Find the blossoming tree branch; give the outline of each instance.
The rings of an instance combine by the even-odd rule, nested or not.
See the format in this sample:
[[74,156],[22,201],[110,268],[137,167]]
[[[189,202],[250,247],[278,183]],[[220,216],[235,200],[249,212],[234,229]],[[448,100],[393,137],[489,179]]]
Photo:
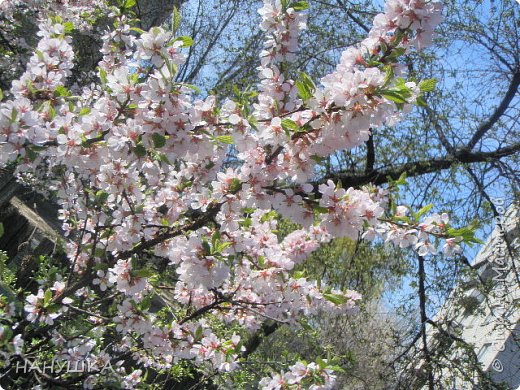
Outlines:
[[[1,317],[0,339],[8,367],[50,345],[64,361],[88,360],[94,369],[87,373],[51,375],[36,372],[43,379],[61,386],[81,382],[87,387],[101,386],[108,381],[117,381],[125,389],[143,382],[146,366],[160,372],[187,360],[207,371],[231,371],[241,364],[246,354],[242,332],[223,339],[215,324],[228,324],[254,332],[267,320],[298,326],[299,319],[322,311],[353,312],[361,296],[354,291],[339,291],[307,278],[293,269],[320,246],[337,237],[386,241],[403,248],[412,247],[423,257],[441,251],[449,257],[460,250],[459,243],[476,241],[470,228],[451,227],[447,214],[431,213],[431,205],[417,211],[396,203],[392,197],[400,181],[385,187],[342,188],[332,180],[317,184],[314,180],[315,165],[325,156],[363,144],[378,127],[398,122],[415,105],[426,105],[424,94],[434,89],[435,80],[410,80],[401,59],[407,53],[427,47],[441,18],[441,4],[430,0],[387,0],[384,12],[376,16],[366,39],[345,51],[335,71],[323,77],[319,86],[291,65],[298,55],[298,35],[305,27],[307,3],[302,1],[266,0],[259,11],[265,39],[258,70],[258,93],[237,90],[236,96],[222,101],[211,95],[197,100],[197,87],[175,81],[192,38],[177,35],[179,14],[174,12],[172,27],[141,31],[132,17],[133,0],[123,0],[116,8],[97,3],[114,18],[113,28],[104,35],[96,84],[79,88],[69,77],[75,62],[70,33],[83,27],[80,16],[90,7],[72,7],[62,16],[50,12],[41,20],[38,46],[20,79],[15,81],[0,106],[0,165],[14,167],[19,180],[57,201],[66,237],[67,266],[39,284],[38,291],[24,292],[22,299],[7,299]],[[261,381],[262,388],[332,388],[335,366],[332,360],[318,359],[313,363],[299,362]],[[297,223],[300,228],[281,238],[277,235],[277,215]],[[240,163],[234,168],[224,168],[232,144]],[[154,303],[165,289],[173,294],[171,302]],[[118,369],[101,372],[108,362]],[[70,325],[83,331],[71,334]]]

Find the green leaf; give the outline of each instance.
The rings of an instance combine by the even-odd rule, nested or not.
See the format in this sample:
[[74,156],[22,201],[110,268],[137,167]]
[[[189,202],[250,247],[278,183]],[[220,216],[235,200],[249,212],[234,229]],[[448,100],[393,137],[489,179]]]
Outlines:
[[184,87],[186,87],[193,90],[194,91],[198,94],[200,94],[202,93],[200,89],[201,88],[196,87],[195,85],[183,83],[184,84],[179,84],[182,85]]
[[56,115],[56,111],[55,109],[49,101],[49,106],[48,113],[47,111],[50,120],[52,120],[54,119]]
[[65,22],[64,24],[63,22],[64,31],[66,35],[69,35],[74,29],[74,24],[71,22]]
[[165,146],[166,142],[166,138],[164,135],[157,133],[153,133],[152,137],[153,143],[155,148],[161,148]]
[[7,326],[2,326],[0,329],[1,329],[0,336],[0,341],[2,345],[8,345],[11,340],[13,335],[13,331]]
[[447,234],[451,237],[462,237],[463,241],[471,246],[471,244],[475,243],[479,244],[483,244],[485,243],[481,240],[475,237],[475,228],[470,225],[470,226],[465,227],[461,228],[450,228],[447,230]]
[[100,79],[104,85],[105,84],[107,83],[107,73],[105,69],[99,68],[99,75]]
[[146,32],[144,30],[137,27],[131,27],[130,30],[139,33],[137,34],[142,34]]
[[58,86],[54,91],[55,96],[63,97],[67,97],[71,95],[69,90],[66,87],[62,86]]
[[316,155],[311,155],[310,158],[314,161],[319,164],[323,163],[326,159],[326,157],[324,157]]
[[227,242],[222,242],[218,244],[217,248],[217,252],[219,253],[223,252],[226,248],[232,245],[232,242],[225,241]]
[[384,86],[387,86],[390,82],[393,79],[394,75],[393,67],[391,65],[387,65],[383,68],[385,69],[385,73]]
[[396,103],[401,104],[406,103],[406,99],[404,99],[402,95],[398,92],[390,90],[384,90],[382,94],[382,96],[388,100],[392,101]]
[[303,100],[306,101],[312,97],[316,87],[314,83],[310,77],[304,72],[300,72],[299,76],[299,80],[296,81],[296,85],[299,97]]
[[210,244],[206,241],[204,241],[206,240],[202,241],[202,247],[206,255],[210,255],[212,251],[211,250]]
[[5,232],[3,223],[0,222],[0,237],[2,237],[3,236]]
[[194,40],[191,37],[187,36],[181,36],[174,39],[173,42],[181,41],[182,43],[182,47],[189,47],[193,45],[194,44]]
[[406,184],[407,174],[406,172],[403,172],[400,176],[396,182],[395,180],[395,185],[404,185]]
[[139,157],[143,157],[146,156],[147,152],[145,148],[142,144],[137,144],[134,149],[134,153]]
[[402,47],[398,47],[394,49],[393,49],[389,56],[388,55],[388,59],[395,61],[398,57],[402,56],[406,51],[406,49]]
[[409,223],[407,224],[411,223],[410,218],[406,216],[394,216],[392,219],[395,221]]
[[414,213],[415,218],[418,220],[425,214],[433,208],[433,204],[428,204],[420,209],[417,213]]
[[179,11],[176,6],[173,7],[172,18],[172,32],[175,34],[179,28],[180,26],[181,20],[181,16]]
[[13,107],[11,112],[11,116],[10,121],[13,123],[17,121],[18,111],[17,109]]
[[2,89],[0,89],[0,101],[3,100],[4,96]]
[[447,230],[447,234],[453,237],[461,236],[462,237],[470,235],[474,234],[473,233],[468,227],[464,227],[462,228],[450,228]]
[[[132,85],[138,84],[137,83],[139,79],[139,73],[135,72],[137,73],[130,74],[128,77],[129,81],[133,84]],[[132,103],[135,104],[137,103]],[[136,106],[137,108],[137,105]]]
[[309,75],[304,72],[300,72],[299,75],[300,79],[313,91],[317,88],[316,87],[313,81]]
[[339,372],[342,373],[347,372],[343,368],[337,365],[329,365],[327,368],[335,372]]
[[95,200],[97,204],[103,204],[107,201],[109,194],[106,192],[102,190],[100,190],[96,192],[95,196]]
[[229,189],[231,193],[235,193],[239,191],[242,187],[242,182],[237,178],[233,178],[231,184],[229,185]]
[[103,248],[96,247],[94,251],[94,256],[99,258],[103,258],[106,254],[106,250]]
[[426,107],[424,108],[428,107],[427,103],[426,102],[422,96],[418,96],[416,99],[416,105],[420,106],[421,107]]
[[317,213],[320,214],[325,214],[329,213],[329,209],[327,207],[317,206],[313,206],[313,210]]
[[33,161],[37,158],[38,154],[37,151],[33,148],[31,147],[27,147],[26,150],[26,156],[31,160],[29,161]]
[[129,9],[135,6],[136,4],[136,0],[125,0],[123,6],[125,9]]
[[300,325],[302,326],[304,330],[308,331],[312,331],[313,329],[309,324],[308,320],[302,317],[299,321]]
[[140,303],[140,309],[143,311],[147,311],[149,310],[151,306],[152,300],[150,295],[147,295]]
[[87,107],[84,107],[80,110],[79,115],[82,116],[89,114],[91,111],[91,109]]
[[203,333],[203,329],[200,325],[196,330],[194,336],[195,341],[198,341],[202,339]]
[[323,296],[325,299],[335,304],[336,305],[340,305],[345,303],[349,301],[349,298],[339,294],[328,293],[324,293]]
[[215,138],[217,141],[222,143],[231,145],[234,142],[232,136],[230,135],[222,135],[220,136],[216,136]]
[[404,88],[404,89],[408,89],[407,88],[405,84],[406,84],[406,80],[404,78],[401,77],[397,78],[395,84],[397,89],[400,90]]
[[366,64],[367,67],[378,67],[383,64],[379,61],[375,60],[368,60]]
[[44,294],[44,303],[43,301],[44,306],[46,306],[51,302],[53,294],[52,291],[53,290],[47,289]]
[[159,161],[166,164],[171,166],[172,164],[169,160],[165,154],[156,152],[153,156],[153,157],[155,161]]
[[308,87],[305,83],[299,80],[297,80],[295,84],[297,89],[298,95],[303,101],[307,101],[308,100],[312,97],[312,93]]
[[215,247],[217,246],[220,241],[221,235],[219,231],[218,230],[213,233],[211,241],[212,241],[212,246]]
[[426,79],[419,83],[419,87],[420,91],[424,93],[433,91],[434,89],[435,91],[436,81],[435,79]]
[[146,268],[142,268],[144,269],[137,270],[133,270],[131,273],[134,277],[147,278],[152,276],[156,274],[155,273],[153,270]]
[[305,1],[296,1],[290,4],[289,4],[287,8],[292,8],[296,11],[300,11],[308,9],[309,7],[308,3]]
[[295,133],[299,131],[300,129],[299,127],[293,120],[289,119],[286,118],[281,121],[281,125],[284,130],[289,137],[292,134],[290,133]]

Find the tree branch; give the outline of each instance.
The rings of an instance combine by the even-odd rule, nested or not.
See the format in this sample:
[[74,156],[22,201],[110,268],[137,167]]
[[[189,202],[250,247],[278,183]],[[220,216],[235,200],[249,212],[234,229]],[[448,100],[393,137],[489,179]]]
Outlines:
[[422,346],[422,350],[426,364],[426,368],[428,377],[428,386],[429,390],[434,390],[434,379],[432,367],[432,361],[427,341],[426,326],[428,319],[426,312],[426,295],[425,280],[426,276],[424,264],[424,259],[422,256],[418,256],[418,268],[419,300],[420,312],[421,330]]
[[262,324],[261,329],[252,335],[245,344],[245,350],[241,354],[241,358],[247,359],[249,355],[253,353],[261,344],[264,339],[273,333],[279,328],[280,324],[276,322],[267,321]]
[[120,253],[117,257],[119,259],[126,259],[147,249],[149,249],[171,238],[178,236],[183,233],[196,230],[204,226],[216,216],[221,207],[221,204],[214,204],[207,208],[207,212],[203,214],[191,224],[185,225],[178,228],[159,235],[151,240],[144,241],[137,245],[131,250]]
[[454,156],[448,156],[441,158],[434,158],[430,160],[423,160],[406,163],[394,168],[373,170],[369,173],[355,173],[351,174],[343,173],[338,173],[326,176],[315,183],[316,193],[318,184],[325,182],[329,179],[334,179],[339,180],[344,188],[353,187],[357,187],[371,183],[375,185],[386,184],[390,180],[397,180],[403,173],[407,173],[408,177],[413,177],[448,169],[455,165],[462,163],[473,163],[484,162],[490,160],[495,160],[512,155],[520,151],[520,142],[507,147],[500,148],[490,152],[469,152],[466,150],[457,150]]
[[490,117],[486,121],[481,124],[469,142],[466,147],[468,150],[472,150],[474,147],[485,134],[498,120],[505,112],[511,102],[518,91],[518,88],[520,84],[520,67],[516,67],[518,68],[514,74],[508,89],[501,102]]
[[353,21],[367,33],[370,32],[370,28],[358,18],[352,14],[351,10],[347,8],[348,7],[344,4],[342,0],[337,0],[338,5],[344,10],[349,18]]
[[373,171],[374,166],[375,162],[375,153],[373,135],[373,129],[370,129],[370,135],[368,141],[366,142],[367,150],[367,158],[366,162],[365,173],[369,173]]

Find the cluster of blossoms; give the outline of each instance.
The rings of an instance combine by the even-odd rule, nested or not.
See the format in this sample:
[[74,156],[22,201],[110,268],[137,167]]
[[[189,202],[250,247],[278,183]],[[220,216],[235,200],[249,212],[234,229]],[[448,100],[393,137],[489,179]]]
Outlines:
[[24,309],[27,313],[27,320],[33,322],[40,321],[50,325],[54,325],[54,320],[68,310],[67,305],[71,304],[74,301],[69,297],[63,297],[61,300],[61,305],[53,304],[53,301],[60,297],[63,293],[66,283],[57,281],[52,287],[44,292],[44,290],[40,288],[36,295],[32,294],[28,295],[26,299],[26,304]]
[[64,27],[59,24],[43,23],[40,27],[40,34],[42,38],[37,47],[38,52],[30,58],[27,69],[19,80],[14,80],[11,90],[14,99],[6,102],[1,106],[0,127],[0,142],[2,146],[2,153],[0,157],[0,163],[4,164],[11,159],[14,154],[25,156],[28,151],[23,147],[26,142],[35,145],[41,145],[50,140],[55,140],[58,135],[58,128],[68,125],[71,118],[56,116],[56,108],[49,104],[44,104],[44,108],[39,112],[34,106],[53,97],[56,88],[63,85],[72,70],[74,54],[70,42],[70,38],[64,36]]
[[[363,234],[363,238],[370,240],[378,237],[401,248],[413,247],[420,256],[433,255],[437,254],[438,250],[434,241],[440,237],[446,237],[449,225],[449,216],[445,213],[440,214],[435,213],[425,218],[420,223],[412,224],[406,216],[410,211],[408,207],[404,206],[398,206],[396,212],[396,217],[405,221],[399,224],[388,222],[381,222],[375,227],[368,228]],[[443,254],[448,257],[451,257],[462,252],[462,248],[459,245],[464,238],[460,236],[444,238],[444,243],[441,249]]]
[[[184,358],[219,371],[236,369],[244,349],[238,334],[224,340],[202,316],[209,312],[222,323],[237,323],[254,332],[267,319],[295,325],[299,318],[324,310],[345,313],[354,310],[360,297],[355,291],[328,290],[293,270],[321,245],[336,237],[380,236],[401,246],[415,246],[420,254],[433,253],[430,235],[442,236],[446,217],[432,216],[416,228],[380,220],[388,205],[388,192],[377,188],[341,189],[330,180],[316,189],[310,182],[314,172],[314,158],[366,142],[372,129],[399,115],[399,109],[418,98],[418,86],[400,81],[405,69],[397,61],[399,49],[424,46],[440,16],[437,2],[390,0],[365,41],[345,52],[336,71],[322,79],[323,90],[307,84],[309,96],[302,96],[288,70],[296,56],[299,31],[305,27],[305,15],[278,0],[264,0],[261,26],[268,37],[261,55],[259,96],[256,104],[227,100],[220,104],[214,95],[197,101],[190,86],[175,81],[176,73],[185,60],[181,50],[189,41],[157,26],[136,36],[126,15],[116,15],[115,28],[104,35],[98,85],[68,90],[67,80],[74,62],[70,40],[60,23],[42,23],[38,49],[20,80],[13,83],[10,99],[0,104],[0,164],[16,161],[18,176],[28,178],[43,172],[45,185],[61,204],[60,216],[69,239],[66,245],[72,278],[26,299],[27,320],[53,324],[74,301],[86,303],[93,314],[89,318],[100,340],[108,322],[114,323],[120,339],[111,346],[111,354],[127,353],[145,367],[169,368]],[[261,381],[265,388],[279,388],[317,381],[316,389],[330,387],[333,376],[328,368],[298,363],[287,373]],[[70,360],[78,356],[101,363],[113,358],[97,343],[85,343],[80,347],[68,346],[62,355]],[[277,235],[276,212],[301,226],[281,240]],[[241,165],[223,169],[230,142],[235,145]],[[127,374],[121,366],[120,379],[127,389],[139,383],[140,370]],[[384,91],[394,89],[407,99],[404,105],[386,97]],[[113,300],[111,316],[102,315],[103,299]],[[446,240],[445,251],[457,251],[456,238]],[[165,286],[174,302],[171,306],[160,297]],[[172,314],[165,317],[157,314],[157,306],[167,306]],[[175,276],[169,279],[155,268],[159,263]],[[89,387],[103,379],[94,373],[88,380]]]
[[0,27],[3,42],[6,43],[7,53],[3,52],[0,58],[0,71],[2,75],[2,81],[11,80],[19,76],[19,72],[27,62],[34,49],[32,44],[33,38],[33,26],[37,27],[38,23],[45,23],[51,17],[58,15],[62,23],[73,23],[76,29],[84,35],[94,39],[98,33],[89,20],[96,18],[97,9],[103,13],[108,13],[108,6],[104,0],[1,0],[0,5]]
[[336,377],[331,369],[326,367],[326,362],[322,361],[320,362],[323,364],[298,362],[294,365],[289,367],[289,371],[278,374],[275,374],[271,377],[262,378],[260,384],[264,390],[279,390],[297,388],[297,389],[306,388],[310,390],[322,390],[333,389]]
[[[256,107],[256,118],[261,119],[274,119],[279,115],[287,113],[296,109],[299,103],[297,92],[294,81],[287,78],[287,74],[282,68],[285,63],[294,61],[297,57],[299,32],[306,27],[306,15],[289,8],[284,9],[281,2],[265,2],[259,12],[262,17],[261,29],[269,34],[264,44],[264,50],[260,53],[261,65],[259,69],[260,87],[259,101]],[[279,123],[275,123],[259,129],[261,133],[260,138],[267,144],[276,145],[285,143],[285,139],[279,135],[284,135]]]
[[378,217],[382,216],[384,212],[381,201],[375,200],[373,194],[363,191],[350,188],[346,190],[342,188],[336,188],[335,184],[330,180],[325,184],[319,185],[319,190],[322,195],[320,199],[320,206],[325,207],[327,210],[323,217],[323,225],[327,231],[335,237],[348,237],[352,239],[357,239],[360,233],[366,225],[373,226],[378,223]]

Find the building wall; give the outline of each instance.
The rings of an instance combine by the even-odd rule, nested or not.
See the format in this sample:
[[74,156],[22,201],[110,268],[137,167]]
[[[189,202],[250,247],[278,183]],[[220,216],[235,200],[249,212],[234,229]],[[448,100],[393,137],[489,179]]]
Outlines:
[[[478,278],[464,281],[455,289],[434,319],[437,323],[446,325],[456,335],[473,346],[483,370],[497,383],[502,383],[515,390],[520,390],[520,285],[519,281],[520,269],[520,207],[511,207],[501,215],[496,227],[484,246],[472,262],[472,266],[478,270]],[[455,390],[474,389],[475,385],[460,373],[445,368],[441,373],[442,380]],[[428,326],[427,333],[432,348],[436,348],[439,331],[432,326]],[[468,353],[452,347],[453,351],[446,354],[452,360],[466,358]],[[483,284],[488,286],[488,290],[483,294]]]

